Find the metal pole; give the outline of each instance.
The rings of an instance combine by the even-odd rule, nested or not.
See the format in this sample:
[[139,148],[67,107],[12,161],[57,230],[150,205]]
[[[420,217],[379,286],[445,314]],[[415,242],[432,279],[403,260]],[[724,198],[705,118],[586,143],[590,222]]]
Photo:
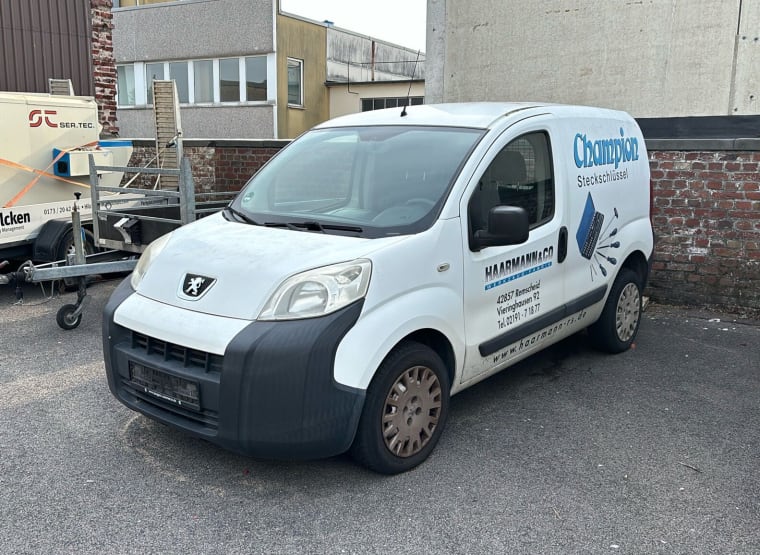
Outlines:
[[195,198],[194,183],[191,171],[190,163],[188,159],[183,157],[180,163],[179,192],[180,190],[180,212],[181,224],[185,225],[196,220]]
[[92,222],[95,245],[99,244],[100,237],[99,232],[99,219],[98,214],[100,206],[99,205],[99,193],[98,188],[99,182],[93,154],[89,154],[90,187],[91,195],[91,204]]

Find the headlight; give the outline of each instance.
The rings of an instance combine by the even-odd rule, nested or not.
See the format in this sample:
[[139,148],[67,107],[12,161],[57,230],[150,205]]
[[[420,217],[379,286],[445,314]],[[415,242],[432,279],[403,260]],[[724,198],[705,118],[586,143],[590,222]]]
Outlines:
[[259,316],[258,320],[288,320],[315,317],[332,313],[365,296],[368,288],[371,272],[371,261],[363,259],[337,264],[307,271],[291,277],[284,281],[271,296]]
[[138,287],[153,260],[158,256],[165,246],[170,237],[171,233],[168,233],[151,242],[142,254],[131,276],[131,286],[136,291]]

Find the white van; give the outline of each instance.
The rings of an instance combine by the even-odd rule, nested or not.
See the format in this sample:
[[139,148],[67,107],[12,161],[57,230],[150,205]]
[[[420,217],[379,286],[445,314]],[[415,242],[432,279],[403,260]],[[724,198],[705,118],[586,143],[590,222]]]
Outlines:
[[110,390],[125,405],[150,417],[227,448],[253,456],[271,458],[317,458],[350,450],[358,462],[382,473],[399,473],[420,464],[436,445],[448,416],[450,396],[571,334],[587,328],[593,342],[608,352],[626,351],[636,336],[653,245],[648,160],[643,138],[635,121],[625,113],[594,108],[538,104],[479,103],[416,106],[350,115],[320,125],[298,138],[261,169],[224,211],[163,236],[146,250],[133,274],[113,294],[104,312],[104,352]]

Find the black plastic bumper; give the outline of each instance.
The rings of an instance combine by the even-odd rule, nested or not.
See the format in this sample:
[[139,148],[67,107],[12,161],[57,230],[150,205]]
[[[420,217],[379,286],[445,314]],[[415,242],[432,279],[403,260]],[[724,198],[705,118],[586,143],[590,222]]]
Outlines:
[[[273,322],[252,322],[231,341],[222,357],[163,342],[135,333],[114,323],[114,311],[133,291],[127,278],[114,292],[104,310],[103,331],[103,347],[109,387],[114,395],[127,406],[152,418],[231,450],[256,457],[290,459],[319,458],[345,452],[353,440],[363,405],[365,391],[342,386],[333,380],[333,365],[338,344],[356,322],[362,309],[362,301],[327,316],[304,320]],[[130,378],[130,365],[138,364],[198,386],[199,396],[198,406],[182,405],[140,388]]]

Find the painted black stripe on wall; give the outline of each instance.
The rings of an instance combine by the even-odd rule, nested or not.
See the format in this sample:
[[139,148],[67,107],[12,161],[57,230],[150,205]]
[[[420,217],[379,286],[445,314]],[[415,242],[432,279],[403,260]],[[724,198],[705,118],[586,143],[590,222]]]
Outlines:
[[645,139],[725,139],[748,138],[760,138],[760,116],[751,115],[747,116],[711,116],[689,117],[653,118],[636,118]]

